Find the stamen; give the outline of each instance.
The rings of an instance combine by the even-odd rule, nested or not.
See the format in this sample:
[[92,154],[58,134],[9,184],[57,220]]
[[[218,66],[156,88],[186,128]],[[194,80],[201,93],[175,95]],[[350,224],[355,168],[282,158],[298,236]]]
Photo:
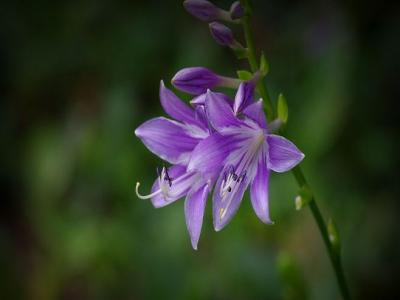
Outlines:
[[245,170],[239,177],[235,172],[235,168],[231,165],[228,167],[229,171],[228,176],[225,171],[223,177],[223,178],[220,190],[220,196],[224,201],[225,196],[232,191],[234,185],[237,184],[242,183],[245,178],[246,174]]
[[224,219],[223,218],[225,215],[227,210],[223,208],[220,208],[219,215],[220,213],[220,219]]
[[167,181],[168,181],[169,185],[170,188],[172,185],[172,178],[169,176],[168,171],[166,168],[164,168],[165,172],[165,176],[164,180]]
[[141,199],[149,199],[161,193],[162,191],[163,190],[159,189],[156,191],[150,194],[146,195],[141,195],[139,192],[139,188],[140,184],[138,181],[136,184],[136,189],[135,189],[137,197],[139,197]]

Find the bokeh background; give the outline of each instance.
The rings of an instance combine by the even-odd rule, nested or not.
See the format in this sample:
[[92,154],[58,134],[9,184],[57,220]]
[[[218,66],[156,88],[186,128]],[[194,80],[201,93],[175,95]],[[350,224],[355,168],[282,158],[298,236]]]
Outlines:
[[[217,233],[212,228],[211,205],[208,205],[198,251],[192,250],[185,225],[182,200],[157,211],[149,202],[136,199],[134,192],[135,181],[141,181],[143,191],[150,188],[161,161],[151,154],[134,135],[134,129],[145,120],[163,114],[158,99],[159,80],[164,79],[169,84],[170,78],[182,67],[203,65],[227,76],[234,76],[236,70],[248,67],[244,61],[238,62],[229,50],[217,46],[210,37],[207,25],[193,18],[184,11],[180,1],[3,1],[0,5],[0,95],[1,165],[0,174],[2,191],[0,215],[0,299],[339,299],[338,289],[321,239],[308,209],[294,210],[294,198],[297,188],[291,174],[273,174],[271,181],[271,213],[275,226],[264,225],[256,218],[247,197],[229,227]],[[254,1],[254,28],[258,49],[264,49],[270,60],[271,71],[266,80],[273,98],[284,91],[290,107],[288,135],[306,154],[303,166],[326,218],[333,217],[338,225],[343,245],[343,263],[352,294],[357,299],[394,299],[398,292],[400,258],[398,214],[399,204],[398,162],[399,156],[397,102],[399,98],[400,43],[400,5],[384,1],[271,1]],[[219,5],[228,9],[231,1],[215,1]],[[240,41],[243,37],[239,27],[234,29]],[[189,96],[178,93],[187,101]]]

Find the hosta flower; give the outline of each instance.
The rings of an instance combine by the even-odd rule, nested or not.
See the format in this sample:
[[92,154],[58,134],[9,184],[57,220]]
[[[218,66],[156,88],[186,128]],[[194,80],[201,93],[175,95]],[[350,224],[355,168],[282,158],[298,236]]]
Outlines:
[[[150,151],[173,165],[169,168],[164,167],[159,171],[159,175],[152,187],[151,193],[147,195],[139,194],[139,182],[136,186],[137,197],[144,199],[149,199],[156,208],[165,206],[181,198],[186,196],[185,205],[185,216],[193,247],[196,249],[200,234],[205,206],[211,184],[215,182],[216,174],[222,166],[215,166],[215,172],[203,174],[194,170],[188,171],[186,167],[194,150],[201,141],[209,137],[211,132],[208,121],[206,117],[204,105],[198,105],[193,109],[185,104],[161,82],[160,89],[160,100],[165,112],[176,120],[172,120],[162,117],[154,118],[144,123],[135,130],[135,134],[140,138]],[[221,101],[227,101],[224,97]]]
[[243,98],[244,86],[238,91],[233,108],[226,102],[209,90],[205,102],[207,117],[217,133],[201,141],[193,151],[187,170],[207,173],[214,170],[215,166],[224,166],[219,173],[213,193],[213,212],[214,226],[217,231],[221,230],[232,218],[236,212],[242,200],[245,191],[250,185],[250,192],[251,202],[257,216],[265,223],[271,223],[268,204],[268,184],[270,171],[283,172],[290,170],[304,158],[304,154],[291,142],[283,137],[269,133],[264,113],[262,109],[262,101],[243,105]]

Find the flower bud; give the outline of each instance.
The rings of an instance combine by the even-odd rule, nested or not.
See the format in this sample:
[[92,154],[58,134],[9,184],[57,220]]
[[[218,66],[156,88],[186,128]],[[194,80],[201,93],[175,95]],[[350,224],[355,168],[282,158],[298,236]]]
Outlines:
[[211,22],[220,19],[224,12],[223,10],[215,6],[215,5],[208,1],[204,0],[187,0],[183,2],[184,7],[190,14],[203,21],[207,22]]
[[216,87],[218,85],[223,81],[222,78],[210,70],[206,68],[202,67],[192,67],[188,68],[185,68],[181,70],[175,75],[171,81],[174,86],[178,89],[187,93],[197,95],[204,93],[209,89]]
[[242,18],[244,15],[245,11],[243,7],[238,0],[231,4],[230,11],[230,16],[232,20],[234,20]]
[[216,22],[213,22],[209,24],[210,31],[212,36],[217,43],[223,46],[232,46],[235,42],[235,40],[232,32],[230,28],[220,23]]
[[299,190],[298,194],[295,199],[295,206],[296,210],[299,210],[308,205],[312,200],[313,195],[311,189],[306,185]]
[[328,233],[328,236],[334,251],[336,255],[340,255],[340,239],[338,231],[336,225],[332,219],[330,218],[328,221],[327,229]]

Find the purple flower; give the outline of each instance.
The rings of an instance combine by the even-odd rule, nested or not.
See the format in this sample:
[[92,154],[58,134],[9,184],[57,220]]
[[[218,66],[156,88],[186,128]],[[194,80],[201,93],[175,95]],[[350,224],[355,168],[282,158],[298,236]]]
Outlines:
[[[153,206],[157,208],[162,207],[186,196],[185,205],[185,217],[193,248],[196,250],[201,230],[205,206],[208,194],[222,166],[214,165],[212,170],[207,173],[201,173],[194,170],[188,170],[186,166],[189,162],[192,152],[204,141],[209,141],[214,139],[211,133],[205,110],[204,105],[198,105],[193,109],[185,104],[161,82],[160,87],[160,100],[165,112],[176,120],[172,120],[162,117],[154,118],[144,123],[135,130],[135,134],[140,138],[150,151],[173,165],[169,168],[163,167],[152,187],[150,195],[143,195],[139,193],[140,182],[136,186],[136,195],[142,199],[151,199]],[[221,98],[221,102],[227,99]],[[222,148],[220,153],[224,153]]]
[[186,10],[191,14],[201,20],[207,22],[211,22],[220,19],[226,19],[228,14],[227,12],[219,8],[210,2],[205,0],[187,0],[183,2],[183,4]]
[[232,32],[230,28],[218,22],[213,22],[209,24],[210,31],[212,36],[217,43],[223,46],[232,46],[235,42],[235,40]]
[[139,198],[149,199],[156,208],[165,206],[185,196],[185,217],[193,248],[197,249],[207,198],[214,185],[213,200],[213,216],[215,229],[219,231],[232,219],[240,204],[246,189],[250,186],[250,192],[252,205],[258,217],[265,223],[271,223],[268,206],[268,183],[270,171],[283,172],[290,170],[304,158],[304,154],[299,151],[295,145],[283,137],[272,134],[268,131],[261,100],[254,102],[254,88],[255,84],[252,80],[240,84],[233,103],[225,94],[214,93],[209,90],[204,94],[198,96],[192,100],[193,108],[186,105],[160,82],[160,100],[165,112],[175,120],[162,117],[154,118],[144,123],[135,130],[135,134],[139,137],[149,150],[164,160],[172,164],[169,168],[163,167],[153,185],[149,195],[139,194],[139,182],[136,186],[136,192]]
[[230,15],[232,20],[234,20],[239,19],[243,17],[245,12],[243,7],[240,3],[239,1],[234,1],[236,2],[233,2],[230,8]]
[[[210,172],[216,166],[224,166],[218,176],[213,195],[213,216],[215,230],[219,231],[232,219],[240,204],[246,189],[250,186],[250,193],[252,205],[258,217],[265,223],[271,223],[268,205],[268,183],[270,171],[283,172],[290,170],[304,158],[304,154],[292,143],[283,137],[268,133],[261,100],[244,107],[239,116],[235,114],[231,106],[209,90],[206,100],[206,110],[208,119],[217,132],[212,139],[212,143],[206,143],[211,137],[201,141],[192,154],[188,166],[188,170],[204,173]],[[233,107],[241,107],[235,103]],[[242,97],[236,97],[235,101]]]
[[178,89],[187,93],[197,95],[204,93],[209,89],[211,89],[217,86],[221,83],[223,79],[219,76],[210,70],[206,68],[202,67],[192,67],[188,68],[185,68],[179,71],[173,78],[171,82]]

